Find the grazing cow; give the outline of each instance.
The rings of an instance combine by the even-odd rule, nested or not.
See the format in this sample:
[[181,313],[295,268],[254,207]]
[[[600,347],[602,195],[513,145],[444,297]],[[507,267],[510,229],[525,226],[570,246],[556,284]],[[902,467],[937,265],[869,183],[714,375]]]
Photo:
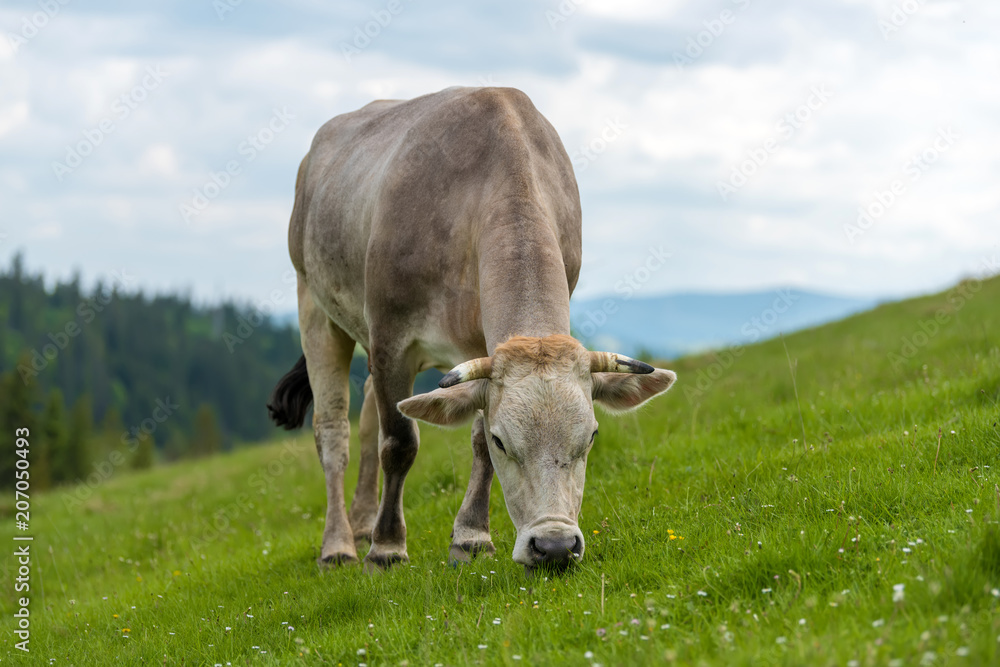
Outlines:
[[[402,486],[419,448],[415,419],[447,427],[472,420],[472,477],[454,524],[450,557],[466,561],[478,553],[493,553],[488,516],[490,485],[496,471],[517,535],[512,558],[530,568],[542,564],[564,565],[583,556],[584,538],[576,523],[582,500],[587,457],[596,437],[595,401],[616,412],[632,409],[671,387],[676,375],[614,353],[589,352],[570,334],[569,299],[578,277],[581,257],[581,208],[571,163],[555,130],[521,91],[507,88],[453,88],[407,101],[381,100],[327,122],[319,131],[299,169],[289,231],[290,255],[298,275],[298,302],[303,358],[277,385],[268,406],[273,420],[290,429],[301,425],[311,400],[315,402],[313,423],[317,449],[325,472],[328,504],[320,562],[337,563],[357,560],[356,541],[370,540],[365,569],[383,568],[407,559]],[[344,472],[348,462],[349,366],[356,343],[367,351],[370,369],[359,424],[361,445],[359,483],[348,515],[344,499]],[[451,369],[433,392],[411,397],[415,375],[425,368]],[[380,503],[377,487],[379,465],[384,476]]]

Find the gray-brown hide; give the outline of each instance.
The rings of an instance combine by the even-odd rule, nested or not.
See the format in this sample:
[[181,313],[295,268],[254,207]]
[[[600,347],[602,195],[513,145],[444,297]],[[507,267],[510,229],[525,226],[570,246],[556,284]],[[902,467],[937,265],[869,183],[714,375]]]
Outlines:
[[[569,298],[580,272],[581,210],[571,163],[554,129],[519,90],[498,88],[453,88],[407,101],[379,101],[333,119],[320,129],[299,169],[289,233],[290,254],[298,275],[299,314],[303,349],[314,400],[314,435],[326,478],[329,502],[320,561],[339,562],[357,559],[355,540],[371,538],[366,564],[379,568],[407,558],[402,486],[418,450],[418,431],[412,417],[444,425],[472,419],[473,472],[453,533],[452,558],[465,558],[483,551],[492,553],[487,510],[495,465],[518,536],[514,559],[527,565],[583,555],[583,540],[577,525],[586,458],[596,426],[592,401],[606,398],[613,408],[628,409],[667,389],[675,376],[668,371],[626,376],[605,372],[569,334]],[[367,350],[371,373],[361,417],[361,478],[348,517],[342,492],[348,456],[349,365],[356,342]],[[523,342],[488,375],[410,399],[415,373],[433,367],[445,370],[474,358],[485,358],[515,335]],[[379,463],[384,477],[380,503],[376,486]],[[530,350],[543,354],[548,361],[536,365]]]

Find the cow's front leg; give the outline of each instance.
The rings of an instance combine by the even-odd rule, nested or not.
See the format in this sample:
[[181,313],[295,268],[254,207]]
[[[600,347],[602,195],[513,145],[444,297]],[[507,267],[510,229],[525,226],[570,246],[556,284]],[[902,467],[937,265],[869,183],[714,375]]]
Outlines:
[[314,399],[314,411],[313,422],[316,446],[324,471],[327,496],[327,506],[322,546],[319,560],[320,564],[336,564],[358,561],[351,527],[346,513],[344,495],[344,476],[349,458],[349,377],[350,363],[355,343],[319,310],[308,296],[299,300],[301,338]]
[[453,528],[449,557],[450,562],[467,562],[477,555],[483,554],[492,556],[496,551],[491,539],[489,525],[489,507],[491,487],[494,471],[489,455],[485,432],[483,416],[479,415],[475,420],[472,429],[472,440],[473,460],[469,483],[461,506],[456,516]]
[[415,459],[419,445],[419,437],[416,423],[402,414],[396,404],[412,394],[414,373],[403,361],[381,369],[379,364],[373,365],[374,389],[380,425],[379,444],[379,458],[383,474],[383,488],[372,534],[371,548],[365,558],[365,570],[369,572],[384,569],[398,562],[408,562],[406,543],[406,529],[403,511],[403,490],[405,478]]

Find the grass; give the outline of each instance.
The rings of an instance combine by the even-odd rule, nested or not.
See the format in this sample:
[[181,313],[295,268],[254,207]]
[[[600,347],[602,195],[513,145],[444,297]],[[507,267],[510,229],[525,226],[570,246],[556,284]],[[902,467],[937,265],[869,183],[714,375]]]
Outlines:
[[[530,578],[509,559],[515,534],[495,484],[491,515],[497,558],[455,568],[445,564],[451,523],[460,504],[471,459],[467,432],[422,427],[422,449],[407,483],[406,505],[411,565],[369,578],[356,567],[322,571],[315,565],[325,505],[323,479],[310,435],[200,461],[110,477],[77,505],[63,489],[33,499],[32,654],[35,664],[200,664],[457,665],[697,663],[846,665],[987,664],[1000,662],[1000,315],[1000,278],[884,307],[840,322],[750,347],[678,360],[670,365],[681,377],[674,391],[634,416],[599,415],[601,434],[590,459],[581,526],[588,540],[585,560],[568,574]],[[18,655],[11,632],[14,595],[9,585],[1,596],[6,655]],[[5,581],[13,580],[14,559],[0,559]],[[0,537],[10,543],[12,520],[4,520]],[[937,331],[926,323],[940,313]]]

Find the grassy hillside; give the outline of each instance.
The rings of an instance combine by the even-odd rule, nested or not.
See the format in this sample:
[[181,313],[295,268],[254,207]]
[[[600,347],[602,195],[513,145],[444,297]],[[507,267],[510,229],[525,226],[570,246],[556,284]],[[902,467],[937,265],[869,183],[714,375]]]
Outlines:
[[[114,475],[77,504],[63,491],[33,500],[32,658],[63,664],[157,664],[572,664],[698,663],[859,665],[998,664],[1000,655],[1000,279],[965,284],[945,294],[885,306],[850,319],[761,345],[673,362],[680,379],[674,391],[635,416],[599,415],[602,430],[590,460],[581,526],[588,540],[585,560],[567,575],[528,579],[509,557],[515,535],[495,484],[491,517],[498,557],[455,569],[445,564],[451,523],[462,497],[470,460],[467,429],[449,432],[423,427],[421,453],[408,480],[406,500],[411,565],[371,578],[355,567],[321,572],[315,564],[325,506],[322,476],[310,435],[205,461],[175,465],[136,475]],[[11,585],[2,592],[4,654],[13,654]],[[12,581],[14,561],[0,559],[5,581]],[[12,517],[3,521],[0,537],[11,544]]]

